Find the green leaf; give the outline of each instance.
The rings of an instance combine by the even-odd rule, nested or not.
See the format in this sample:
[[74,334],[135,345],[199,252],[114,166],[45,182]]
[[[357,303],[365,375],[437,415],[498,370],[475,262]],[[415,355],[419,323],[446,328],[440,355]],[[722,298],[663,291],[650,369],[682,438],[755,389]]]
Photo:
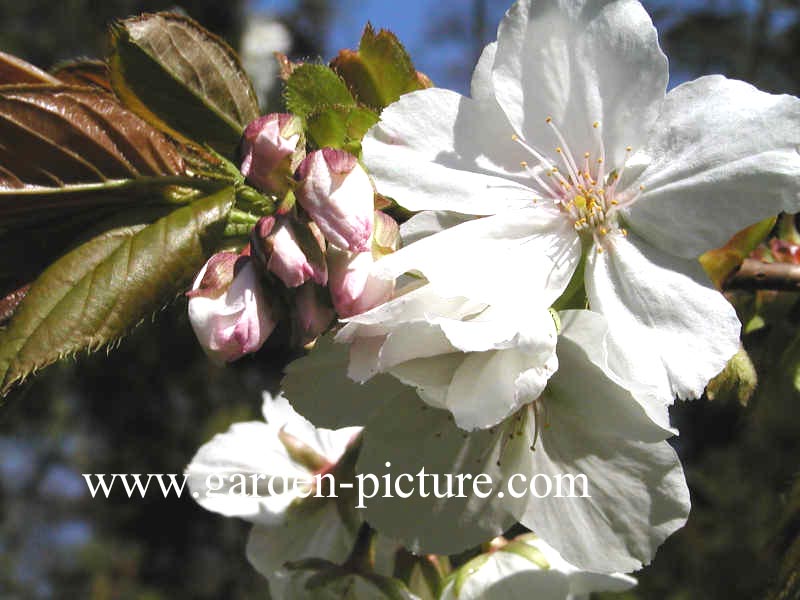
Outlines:
[[339,106],[326,109],[321,112],[310,115],[307,119],[306,130],[307,136],[319,147],[331,147],[345,150],[356,155],[360,154],[361,148],[361,140],[369,128],[378,122],[379,118],[377,114],[367,109],[355,106]]
[[326,65],[305,64],[298,67],[293,71],[286,84],[285,97],[287,109],[293,114],[303,117],[322,112],[326,109],[333,107],[356,106],[356,101],[341,78]]
[[402,94],[429,87],[418,75],[405,49],[394,34],[386,30],[380,30],[377,34],[369,23],[365,29],[361,39],[358,52],[343,49],[332,63],[333,69],[339,73],[346,82],[358,101],[378,110],[397,100]]
[[710,278],[718,288],[722,288],[726,280],[735,269],[741,265],[744,260],[767,236],[774,227],[777,217],[771,217],[760,222],[750,226],[735,234],[723,247],[711,250],[699,257],[700,263]]
[[162,216],[191,199],[190,192],[196,197],[202,194],[198,190],[174,187],[180,181],[184,185],[216,190],[223,188],[221,183],[193,180],[187,177],[151,177],[142,179],[115,181],[101,184],[74,185],[63,188],[33,188],[0,191],[0,298],[33,281],[50,263],[72,247],[102,231],[104,221],[116,216],[127,220],[132,214],[145,212]]
[[358,105],[345,84],[337,74],[328,67],[321,65],[305,64],[296,68],[288,78],[285,95],[288,110],[305,119],[307,138],[318,147],[330,147],[344,149],[355,154],[360,153],[360,141],[368,129],[378,121],[378,115],[370,109]]
[[209,145],[219,152],[230,157],[234,154],[245,126],[260,115],[254,90],[235,53],[225,42],[189,18],[171,13],[159,13],[146,15],[117,23],[112,29],[112,52],[109,60],[112,86],[123,103],[146,120],[184,142]]
[[188,204],[153,222],[147,220],[107,230],[62,257],[41,274],[31,287],[8,327],[0,333],[0,392],[7,393],[13,385],[37,370],[61,358],[84,350],[93,351],[113,343],[145,318],[162,307],[187,285],[213,250],[234,201],[233,187]]
[[743,406],[747,406],[755,391],[758,384],[758,375],[755,367],[750,357],[744,348],[740,347],[739,351],[730,359],[723,370],[708,383],[706,393],[708,399],[713,401],[718,400],[724,402],[736,401]]

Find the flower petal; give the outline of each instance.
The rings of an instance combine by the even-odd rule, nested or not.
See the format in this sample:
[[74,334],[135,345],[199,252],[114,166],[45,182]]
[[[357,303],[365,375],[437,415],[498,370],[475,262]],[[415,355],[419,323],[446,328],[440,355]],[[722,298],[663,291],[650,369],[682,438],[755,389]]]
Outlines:
[[[206,509],[227,516],[236,516],[252,522],[267,524],[284,522],[285,509],[296,496],[293,492],[295,482],[300,483],[309,479],[311,473],[290,459],[274,430],[263,422],[235,423],[227,432],[217,435],[199,449],[186,470],[188,484],[198,503]],[[258,482],[259,497],[246,493],[252,489],[251,475],[262,475]],[[274,494],[268,493],[268,479],[273,479]]]
[[641,360],[640,347],[654,349],[662,363],[652,362],[647,366],[653,375],[641,374],[654,382],[668,381],[670,389],[661,389],[666,397],[695,398],[700,396],[709,380],[719,373],[738,349],[740,326],[735,310],[719,292],[712,288],[696,261],[677,258],[662,252],[632,235],[627,238],[620,236],[609,237],[605,252],[601,254],[591,253],[587,262],[586,287],[592,310],[602,313],[608,321],[610,336],[621,351],[631,355],[631,361]]
[[447,409],[446,402],[447,393],[454,374],[464,361],[466,354],[459,352],[424,358],[419,358],[402,363],[391,368],[389,372],[406,385],[414,386],[419,396],[428,404],[436,408]]
[[524,173],[520,163],[525,156],[511,138],[513,131],[501,112],[488,103],[480,103],[445,89],[432,88],[404,95],[381,113],[381,121],[368,132],[362,143],[364,161],[380,193],[392,197],[409,210],[446,210],[468,214],[487,215],[505,209],[522,207],[530,203],[535,194],[526,186],[508,179],[510,175]]
[[445,587],[440,600],[482,600],[488,598],[500,598],[511,600],[567,600],[570,591],[567,577],[563,573],[535,568],[527,559],[510,552],[498,551],[489,556],[487,560],[468,575],[462,575],[465,579],[462,584],[457,583],[460,577],[455,578]]
[[792,96],[767,94],[746,83],[727,79],[721,76],[709,76],[681,85],[668,93],[663,110],[639,159],[648,165],[631,186],[645,185],[644,194],[630,207],[627,220],[632,229],[665,252],[688,258],[695,258],[707,250],[722,246],[733,234],[747,226],[783,211],[792,213],[800,210],[800,100]]
[[423,238],[439,232],[461,223],[468,219],[463,214],[444,211],[423,211],[414,215],[407,221],[400,225],[400,233],[403,245],[406,246]]
[[274,397],[264,391],[262,411],[267,422],[275,437],[279,431],[284,431],[294,437],[331,463],[336,463],[345,452],[353,439],[360,431],[360,427],[344,427],[333,430],[316,427],[304,417],[297,413],[287,399],[281,394]]
[[450,297],[438,294],[432,286],[425,285],[423,281],[417,281],[402,289],[398,290],[397,297],[368,311],[344,320],[347,324],[336,337],[337,341],[350,341],[357,335],[379,335],[388,333],[392,327],[400,323],[407,323],[422,320],[437,316],[447,315],[454,319],[476,315],[485,309],[485,305],[457,296]]
[[[502,468],[508,478],[519,472],[528,477],[526,485],[534,484],[540,496],[546,493],[547,483],[533,478],[540,474],[550,481],[551,493],[540,498],[529,492],[510,504],[518,519],[557,550],[565,560],[579,568],[599,572],[632,571],[649,562],[664,539],[684,524],[689,511],[689,494],[678,457],[664,438],[665,431],[652,422],[629,392],[610,379],[588,359],[589,352],[570,338],[570,328],[565,328],[560,336],[558,350],[560,369],[551,379],[544,396],[547,425],[541,429],[534,451],[528,449],[534,439],[532,423],[523,424],[524,435],[514,437],[508,444]],[[556,487],[560,477],[586,475],[586,488],[576,482],[574,494],[562,489],[559,497]],[[519,481],[514,481],[514,489],[520,493],[523,487]],[[581,319],[576,319],[570,327],[580,327]]]
[[406,391],[407,387],[389,375],[379,375],[362,384],[355,382],[346,375],[351,354],[347,345],[334,343],[329,336],[319,338],[313,350],[306,356],[292,362],[286,368],[282,386],[295,408],[318,425],[333,428],[365,424],[371,413],[387,399]]
[[509,302],[501,305],[491,305],[476,314],[460,319],[446,316],[433,318],[429,318],[429,322],[440,327],[450,344],[462,352],[479,352],[517,347],[527,353],[536,354],[544,348],[547,355],[552,354],[555,349],[556,328],[550,310],[532,307],[528,302]]
[[468,353],[461,365],[455,372],[446,397],[446,406],[452,413],[458,426],[467,431],[495,426],[523,405],[536,399],[544,389],[548,380],[559,366],[555,354],[555,328],[553,327],[552,345],[535,354],[513,349]]
[[524,534],[515,539],[521,540],[539,550],[549,564],[550,569],[559,571],[567,576],[569,583],[569,591],[576,598],[571,597],[567,600],[578,600],[578,596],[605,591],[624,591],[633,587],[638,583],[635,578],[619,573],[604,574],[584,571],[565,561],[558,552],[542,539],[532,534]]
[[290,518],[279,526],[271,527],[257,525],[251,530],[246,551],[248,559],[255,569],[270,580],[270,590],[273,598],[286,598],[280,592],[281,579],[287,579],[286,573],[282,571],[284,563],[305,558],[318,558],[338,563],[344,562],[352,548],[355,538],[355,530],[343,522],[336,502],[321,502],[310,510],[290,511]]
[[526,297],[536,299],[540,306],[548,306],[561,295],[578,263],[581,251],[580,239],[568,221],[560,214],[544,209],[531,208],[512,211],[466,222],[418,241],[375,262],[376,275],[386,278],[393,278],[412,270],[420,270],[440,295],[447,297],[461,296],[489,304],[502,304],[512,298]]
[[[561,144],[545,121],[548,116],[558,126],[574,153],[591,152],[596,155],[600,131],[605,145],[607,163],[619,167],[624,159],[626,146],[637,148],[644,142],[647,129],[655,119],[666,90],[668,75],[666,58],[659,48],[656,31],[646,11],[637,0],[607,0],[600,2],[580,0],[520,0],[508,12],[499,27],[493,82],[498,101],[519,134],[539,150],[549,151]],[[595,121],[602,123],[598,129],[592,128]]]
[[484,47],[472,75],[470,89],[471,98],[481,102],[488,101],[496,104],[492,75],[497,49],[497,42],[493,42]]
[[[364,518],[382,533],[401,542],[411,551],[442,554],[456,553],[494,537],[514,523],[494,493],[482,499],[472,494],[472,478],[483,472],[496,481],[499,474],[496,464],[500,447],[499,432],[484,431],[468,435],[454,425],[448,412],[432,408],[421,402],[412,388],[406,387],[406,393],[386,403],[368,422],[356,469],[361,475],[372,474],[382,482],[383,475],[391,473],[393,482],[399,479],[400,492],[415,491],[409,498],[399,498],[396,489],[391,489],[391,497],[387,497],[382,490],[372,498],[365,500]],[[455,473],[464,475],[464,497],[436,498],[432,475],[437,474],[439,496],[446,492],[446,475],[451,476],[454,492],[457,496],[459,483]],[[426,497],[422,497],[418,474],[424,468]],[[369,482],[365,479],[364,490],[369,492]],[[407,475],[412,476],[413,482],[406,480]]]
[[417,358],[430,357],[451,352],[455,350],[439,327],[432,323],[425,321],[418,321],[404,324],[403,326],[394,328],[387,336],[379,351],[378,370],[383,372],[396,365]]
[[[587,354],[588,359],[599,368],[613,381],[631,392],[649,418],[667,433],[677,435],[677,430],[671,427],[668,408],[674,401],[666,375],[657,354],[650,349],[630,338],[623,338],[624,346],[620,347],[617,339],[609,335],[608,322],[604,316],[598,313],[582,310],[569,310],[558,313],[563,327],[569,330],[570,339],[587,349],[592,348]],[[580,326],[575,325],[576,320]]]

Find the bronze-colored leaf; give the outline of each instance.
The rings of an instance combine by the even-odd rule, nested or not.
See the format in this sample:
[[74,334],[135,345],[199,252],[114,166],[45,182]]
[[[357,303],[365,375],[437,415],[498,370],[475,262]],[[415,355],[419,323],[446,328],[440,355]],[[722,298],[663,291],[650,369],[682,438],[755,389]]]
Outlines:
[[259,116],[258,104],[251,82],[243,70],[235,53],[226,43],[189,18],[171,13],[145,15],[118,23],[112,30],[112,54],[109,61],[113,88],[123,103],[145,119],[180,140],[209,145],[222,154],[232,155],[247,124]]
[[59,84],[58,79],[35,66],[15,56],[6,53],[0,52],[0,85],[27,84]]
[[25,85],[0,87],[0,297],[29,283],[48,265],[85,236],[98,221],[133,207],[160,205],[174,208],[176,203],[190,200],[177,192],[181,188],[219,189],[222,185],[202,185],[209,183],[182,176],[183,161],[174,144],[163,134],[123,107],[110,95],[99,90],[66,86]]
[[173,175],[183,172],[183,162],[174,145],[166,137],[119,104],[109,95],[96,90],[66,86],[10,86],[0,88],[0,190],[33,186],[62,187],[70,184],[106,182],[143,176]]
[[83,59],[64,62],[58,64],[51,70],[51,74],[63,83],[71,85],[94,87],[109,93],[113,93],[108,65],[103,61],[88,59]]

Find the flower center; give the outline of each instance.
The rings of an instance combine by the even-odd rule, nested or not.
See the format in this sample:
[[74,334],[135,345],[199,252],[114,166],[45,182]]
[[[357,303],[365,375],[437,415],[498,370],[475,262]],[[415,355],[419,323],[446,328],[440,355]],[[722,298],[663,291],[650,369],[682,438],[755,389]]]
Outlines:
[[[598,150],[584,152],[582,163],[578,162],[561,132],[550,117],[546,119],[560,145],[554,149],[557,160],[552,159],[516,134],[511,138],[524,148],[538,163],[532,166],[526,160],[520,163],[534,181],[533,187],[544,198],[550,199],[571,222],[578,233],[594,239],[598,253],[602,251],[602,242],[604,237],[613,232],[627,235],[627,231],[619,225],[618,210],[636,201],[644,188],[640,187],[636,194],[620,193],[617,188],[632,150],[629,145],[626,149],[626,157],[620,169],[606,170],[606,156],[599,122],[593,122],[593,129],[597,130]],[[555,164],[561,163],[563,171]],[[535,203],[541,198],[535,198]]]

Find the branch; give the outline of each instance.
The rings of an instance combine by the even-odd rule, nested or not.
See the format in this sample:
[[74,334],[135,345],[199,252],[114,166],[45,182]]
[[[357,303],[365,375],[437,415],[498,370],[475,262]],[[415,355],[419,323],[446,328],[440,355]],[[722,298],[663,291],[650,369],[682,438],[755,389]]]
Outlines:
[[788,263],[766,263],[749,258],[744,260],[741,266],[728,278],[723,286],[723,290],[764,290],[787,291],[800,291],[800,265]]

